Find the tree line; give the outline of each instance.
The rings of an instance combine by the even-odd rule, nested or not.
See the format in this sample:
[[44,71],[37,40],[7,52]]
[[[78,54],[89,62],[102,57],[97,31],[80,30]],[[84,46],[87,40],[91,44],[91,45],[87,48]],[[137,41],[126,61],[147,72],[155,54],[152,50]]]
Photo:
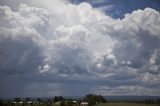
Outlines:
[[75,99],[71,98],[69,99],[65,98],[62,96],[55,96],[54,98],[44,99],[41,98],[33,99],[27,97],[26,99],[22,99],[19,97],[13,98],[15,99],[7,100],[2,100],[1,98],[0,102],[0,106],[27,106],[25,105],[29,106],[27,105],[32,106],[38,106],[36,105],[40,106],[42,104],[46,106],[53,106],[53,104],[55,104],[59,103],[60,106],[78,106],[82,103],[80,102],[87,102],[88,104],[88,106],[95,105],[97,103],[105,103],[106,101],[104,97],[100,95],[89,94],[84,97],[85,98],[79,99]]
[[[88,106],[92,106],[97,104],[100,103],[112,102],[107,100],[101,95],[87,94],[89,95],[87,95],[81,99],[75,99],[71,98],[69,99],[65,98],[62,96],[56,96],[52,98],[46,99],[39,98],[35,99],[28,98],[22,99],[18,97],[15,98],[10,100],[4,100],[0,99],[0,106],[58,106],[56,105],[61,106],[81,106],[79,105],[83,102],[87,102],[88,104]],[[156,100],[151,100],[147,99],[143,101],[126,101],[125,102],[140,103],[152,104],[157,103],[155,104],[160,104],[160,99]],[[123,101],[121,101],[123,102],[125,101]]]

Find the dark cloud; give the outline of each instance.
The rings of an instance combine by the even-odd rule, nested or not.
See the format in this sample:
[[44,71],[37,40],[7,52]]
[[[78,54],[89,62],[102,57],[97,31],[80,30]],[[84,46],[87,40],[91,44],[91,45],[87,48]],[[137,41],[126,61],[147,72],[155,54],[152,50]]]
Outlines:
[[[0,6],[0,13],[1,17],[0,24],[0,82],[1,85],[0,89],[0,93],[2,97],[25,96],[37,96],[68,95],[83,95],[87,93],[94,93],[106,95],[131,94],[159,95],[159,85],[160,80],[160,56],[160,42],[160,18],[159,20],[160,13],[154,9],[148,8],[141,10],[137,10],[130,14],[126,14],[124,19],[114,19],[100,11],[94,8],[88,3],[83,3],[76,5],[70,3],[62,0],[47,0],[47,2],[28,1],[20,4],[16,11],[11,10],[9,6]],[[12,90],[10,86],[14,86]],[[31,4],[33,6],[27,6]]]

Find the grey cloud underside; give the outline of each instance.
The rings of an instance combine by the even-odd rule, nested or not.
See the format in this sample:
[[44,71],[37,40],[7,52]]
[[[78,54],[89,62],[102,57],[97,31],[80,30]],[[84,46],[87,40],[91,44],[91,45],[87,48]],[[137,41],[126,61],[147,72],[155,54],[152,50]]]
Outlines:
[[[68,95],[82,95],[86,93],[94,93],[106,95],[130,94],[137,95],[160,95],[159,89],[160,89],[160,35],[160,13],[154,9],[148,8],[141,10],[137,10],[130,14],[126,14],[125,18],[121,19],[113,19],[87,3],[82,3],[78,5],[70,4],[72,3],[56,0],[52,1],[48,0],[48,2],[36,1],[22,3],[16,11],[11,10],[10,6],[0,6],[0,17],[1,15],[0,25],[0,84],[4,86],[0,86],[0,93],[2,97],[15,96],[37,96]],[[13,89],[9,88],[14,85]],[[13,83],[8,85],[9,82]],[[20,89],[19,93],[16,92]],[[44,89],[41,88],[43,85]]]

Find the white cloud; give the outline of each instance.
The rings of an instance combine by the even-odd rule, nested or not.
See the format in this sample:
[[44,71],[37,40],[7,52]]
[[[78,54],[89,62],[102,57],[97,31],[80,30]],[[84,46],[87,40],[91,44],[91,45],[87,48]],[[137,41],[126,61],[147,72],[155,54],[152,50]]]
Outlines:
[[111,5],[106,5],[98,7],[97,9],[105,13],[106,12],[111,11],[114,7],[114,5],[113,5],[109,4]]
[[[148,8],[143,9],[145,10],[139,10],[135,11],[131,14],[126,14],[125,16],[125,20],[123,20],[127,22],[125,23],[126,25],[128,21],[130,24],[128,26],[129,28],[136,29],[135,25],[136,26],[140,28],[138,29],[141,30],[147,31],[151,33],[151,35],[156,36],[159,38],[160,29],[159,27],[160,23],[160,19],[158,17],[160,14],[160,13],[154,10],[154,9]],[[126,28],[127,30],[127,27]]]
[[[118,19],[114,19],[100,11],[94,8],[88,3],[83,3],[75,5],[63,0],[56,0],[38,1],[34,1],[26,1],[20,4],[17,11],[13,11],[7,6],[0,6],[0,17],[1,15],[0,25],[0,75],[7,75],[11,78],[16,74],[18,78],[21,76],[26,75],[23,80],[27,81],[30,78],[34,81],[40,83],[49,81],[58,83],[62,81],[66,81],[66,83],[73,83],[74,81],[81,82],[88,84],[87,90],[90,90],[89,85],[96,81],[103,85],[108,82],[113,82],[113,86],[118,85],[117,89],[122,89],[124,93],[130,91],[130,87],[124,90],[123,86],[133,86],[134,90],[139,88],[135,87],[136,82],[136,86],[143,85],[148,88],[140,87],[140,90],[136,94],[142,91],[152,93],[156,95],[159,87],[153,88],[153,92],[151,92],[149,86],[159,84],[159,68],[160,70],[159,52],[160,42],[159,44],[160,25],[159,12],[153,9],[149,8],[142,10],[137,10],[130,14],[127,14],[122,20]],[[6,80],[2,83],[7,83],[10,81],[2,77],[1,80]],[[112,94],[116,94],[116,90],[113,90]],[[35,76],[32,78],[29,76]],[[62,92],[61,90],[56,92]],[[62,86],[61,84],[57,86]],[[85,81],[89,80],[89,82]]]

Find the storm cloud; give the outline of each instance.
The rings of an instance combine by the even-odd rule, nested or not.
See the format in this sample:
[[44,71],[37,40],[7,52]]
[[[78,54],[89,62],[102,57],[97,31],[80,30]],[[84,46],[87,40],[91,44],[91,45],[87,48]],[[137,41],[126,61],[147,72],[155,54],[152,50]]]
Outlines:
[[160,90],[160,19],[160,13],[154,9],[150,8],[146,8],[143,10],[136,10],[129,14],[126,14],[123,19],[115,19],[96,8],[94,8],[88,3],[73,4],[68,1],[61,0],[33,1],[17,1],[18,6],[11,6],[12,4],[10,0],[7,2],[3,1],[0,7],[0,73],[0,97],[27,96],[44,96],[63,95],[83,95],[87,93],[93,93],[105,95],[160,95],[159,88]]

